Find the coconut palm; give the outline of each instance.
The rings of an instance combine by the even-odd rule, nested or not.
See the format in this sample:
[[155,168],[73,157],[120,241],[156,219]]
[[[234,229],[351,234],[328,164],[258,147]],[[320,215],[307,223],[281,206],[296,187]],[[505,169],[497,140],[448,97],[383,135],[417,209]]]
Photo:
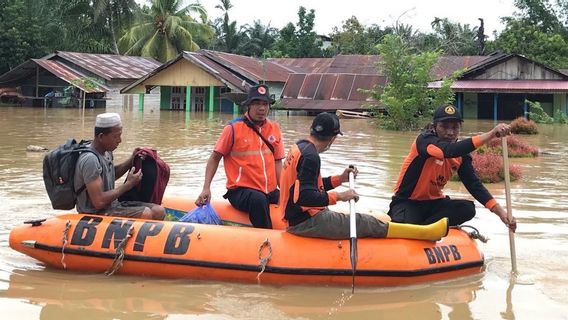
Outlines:
[[136,4],[134,0],[93,0],[94,14],[94,18],[95,22],[100,22],[101,20],[107,29],[110,35],[114,53],[117,54],[119,53],[117,41],[117,34],[124,28],[132,22],[133,12],[136,7]]
[[[138,18],[138,22],[123,36],[119,39],[119,49],[123,54],[130,55],[138,55],[152,57],[162,62],[168,61],[184,50],[189,51],[197,51],[199,47],[194,40],[195,35],[205,38],[213,36],[213,30],[210,26],[206,24],[207,19],[207,15],[206,11],[202,5],[198,3],[193,3],[183,7],[183,0],[152,0],[150,10],[143,10]],[[189,15],[192,14],[199,14],[199,21]]]
[[255,20],[252,26],[247,25],[244,33],[243,34],[243,43],[239,53],[249,56],[261,57],[265,51],[269,50],[273,45],[277,36],[278,30],[270,26],[270,24],[264,26],[259,20]]

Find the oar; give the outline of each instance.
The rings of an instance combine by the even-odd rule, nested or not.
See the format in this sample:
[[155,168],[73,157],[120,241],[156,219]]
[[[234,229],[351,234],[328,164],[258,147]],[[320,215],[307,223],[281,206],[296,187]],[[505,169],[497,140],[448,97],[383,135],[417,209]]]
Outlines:
[[[350,209],[350,257],[352,268],[352,294],[354,293],[355,279],[355,274],[357,262],[357,240],[356,221],[355,200],[353,199],[349,201]],[[349,171],[349,188],[354,190],[355,186],[354,179],[354,173]],[[348,167],[352,169],[355,167],[352,165]]]
[[[507,215],[510,222],[512,219],[512,213],[510,188],[510,181],[509,164],[507,139],[504,135],[501,139],[502,143],[503,165],[505,185],[506,199]],[[514,232],[509,228],[509,238],[512,269],[513,274],[517,274],[516,254]]]

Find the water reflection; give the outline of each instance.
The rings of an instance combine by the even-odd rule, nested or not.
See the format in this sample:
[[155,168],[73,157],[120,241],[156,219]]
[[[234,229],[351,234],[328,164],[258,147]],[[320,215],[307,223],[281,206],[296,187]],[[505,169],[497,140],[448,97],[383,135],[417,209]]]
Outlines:
[[298,319],[302,318],[319,319],[358,319],[379,315],[385,319],[411,319],[419,315],[423,319],[437,319],[445,315],[447,319],[473,319],[469,306],[482,286],[481,275],[432,285],[412,286],[404,288],[375,289],[361,288],[353,295],[344,288],[281,287],[246,285],[230,285],[208,282],[195,282],[168,280],[151,280],[132,277],[105,277],[101,275],[88,275],[50,270],[47,278],[45,270],[13,270],[9,277],[9,288],[0,291],[0,298],[21,299],[32,305],[41,306],[40,319],[80,318],[85,319],[171,319],[173,315],[209,315],[213,318],[242,319],[267,318],[274,319]]

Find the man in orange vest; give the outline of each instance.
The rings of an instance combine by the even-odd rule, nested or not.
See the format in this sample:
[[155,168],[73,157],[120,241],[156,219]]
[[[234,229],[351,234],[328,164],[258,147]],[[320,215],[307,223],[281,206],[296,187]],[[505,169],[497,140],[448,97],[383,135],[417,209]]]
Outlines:
[[480,180],[474,170],[470,153],[497,137],[504,136],[510,133],[510,126],[503,123],[498,124],[490,131],[466,139],[458,140],[463,120],[461,113],[452,105],[442,105],[435,110],[433,117],[433,121],[426,130],[420,133],[411,146],[409,153],[403,162],[391,202],[389,214],[393,221],[404,223],[427,224],[444,217],[448,218],[451,226],[459,225],[472,219],[477,213],[473,201],[462,199],[451,199],[443,194],[443,189],[452,176],[457,174],[470,194],[492,212],[496,214],[506,226],[514,232],[516,228],[516,219],[508,219],[507,212],[493,197]]
[[[358,201],[359,197],[355,190],[349,189],[342,192],[330,191],[343,183],[349,181],[349,172],[358,173],[357,168],[346,168],[342,174],[325,178],[321,178],[320,169],[321,162],[319,154],[329,149],[338,135],[342,135],[339,120],[335,114],[327,113],[320,113],[314,118],[310,132],[310,136],[297,142],[291,148],[284,163],[280,184],[281,189],[280,198],[283,219],[288,222],[287,231],[298,236],[331,239],[350,239],[350,219],[348,215],[330,210],[327,206],[335,204],[339,201]],[[370,215],[356,213],[357,237],[388,238],[403,238],[429,240],[437,240],[447,234],[447,217],[427,226],[422,226],[390,222],[386,223]]]
[[271,121],[267,118],[270,104],[274,102],[269,95],[268,87],[264,85],[258,85],[250,88],[247,99],[242,104],[248,108],[244,116],[230,121],[224,128],[207,163],[203,189],[196,201],[196,205],[202,205],[211,199],[210,185],[219,165],[220,159],[224,158],[224,166],[227,179],[227,192],[224,196],[236,209],[247,212],[254,227],[261,228],[272,228],[269,209],[269,203],[277,203],[279,196],[277,186],[282,168],[282,160],[285,156],[280,128],[277,123]]

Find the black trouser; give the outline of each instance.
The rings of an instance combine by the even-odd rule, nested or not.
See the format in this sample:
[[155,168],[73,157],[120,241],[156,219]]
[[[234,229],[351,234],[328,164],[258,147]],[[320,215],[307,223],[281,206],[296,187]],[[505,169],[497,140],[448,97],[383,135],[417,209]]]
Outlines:
[[456,226],[472,219],[476,213],[473,201],[457,199],[455,200],[447,197],[442,199],[430,200],[403,200],[395,199],[391,202],[390,209],[388,213],[393,222],[409,223],[416,224],[426,225],[437,221],[445,217],[449,217],[449,226]]
[[279,190],[277,189],[268,194],[252,189],[239,187],[234,189],[229,189],[224,196],[231,204],[231,205],[237,209],[248,213],[252,225],[256,228],[263,228],[272,229],[272,225],[270,216],[269,205],[271,203],[278,203],[279,197]]

